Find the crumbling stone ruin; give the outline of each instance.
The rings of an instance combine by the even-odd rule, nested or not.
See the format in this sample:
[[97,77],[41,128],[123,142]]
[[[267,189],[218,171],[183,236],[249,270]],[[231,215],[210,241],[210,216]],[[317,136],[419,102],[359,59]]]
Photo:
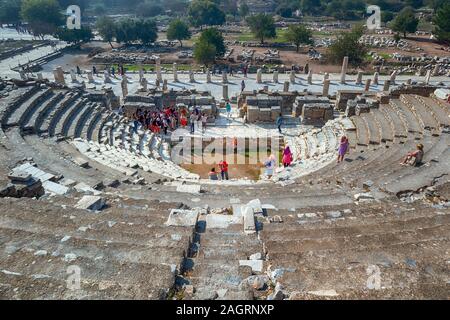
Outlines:
[[[303,101],[301,116],[318,110],[315,104],[323,105],[325,112],[317,116],[327,123],[314,128],[307,126],[301,135],[283,137],[294,152],[294,165],[277,173],[271,181],[211,183],[183,169],[171,161],[167,143],[159,136],[143,130],[134,131],[128,117],[114,113],[110,103],[114,97],[104,99],[87,91],[42,83],[0,81],[0,215],[1,241],[0,296],[7,299],[320,299],[385,298],[448,299],[448,248],[450,224],[449,198],[450,105],[425,89],[407,85],[394,93],[373,94],[367,91],[338,92],[335,99],[306,103],[312,94],[300,99],[298,94],[250,95],[261,113],[278,106],[283,114],[300,116],[299,105]],[[418,142],[424,145],[423,163],[417,167],[398,165],[406,153],[415,149]],[[336,152],[342,134],[348,137],[351,151],[342,163],[336,163]],[[78,267],[83,277],[78,288],[67,284],[68,269]],[[380,284],[367,285],[368,270],[379,271],[382,276]]]

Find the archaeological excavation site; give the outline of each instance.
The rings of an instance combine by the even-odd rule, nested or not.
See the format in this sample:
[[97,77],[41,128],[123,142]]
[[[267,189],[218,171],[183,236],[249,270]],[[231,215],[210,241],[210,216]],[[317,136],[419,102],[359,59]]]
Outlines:
[[[271,300],[450,299],[450,48],[431,36],[439,31],[408,31],[408,39],[397,26],[384,24],[376,29],[354,27],[351,19],[326,15],[328,20],[316,20],[319,13],[300,8],[285,18],[274,1],[233,1],[239,9],[232,21],[223,5],[214,5],[226,13],[227,22],[214,27],[200,27],[217,24],[208,21],[188,26],[180,17],[183,12],[156,1],[163,9],[150,21],[136,17],[135,25],[155,30],[154,39],[140,38],[128,40],[119,31],[130,21],[117,18],[115,6],[87,4],[82,8],[82,30],[92,29],[90,37],[72,40],[70,27],[51,34],[38,28],[29,6],[55,0],[23,0],[21,28],[0,14],[0,300]],[[262,40],[251,19],[266,19],[272,11],[276,13],[273,34]],[[435,19],[440,14],[450,14],[450,5],[431,11],[424,2],[422,10],[414,11],[412,17]],[[336,43],[354,40],[354,46],[334,59],[330,58]],[[298,44],[287,35],[302,27],[312,40]],[[185,27],[189,35],[171,36],[172,20]],[[117,31],[109,38],[99,20]],[[368,51],[356,52],[365,58],[355,59],[355,48]],[[206,57],[210,46],[214,49],[211,60]],[[239,17],[246,6],[247,19]],[[326,1],[320,1],[325,16]]]

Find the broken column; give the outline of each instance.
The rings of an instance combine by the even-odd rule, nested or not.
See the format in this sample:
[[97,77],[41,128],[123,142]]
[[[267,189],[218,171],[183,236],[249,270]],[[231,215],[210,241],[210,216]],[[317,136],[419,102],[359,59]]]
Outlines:
[[106,83],[110,83],[113,81],[111,81],[109,73],[105,70],[104,73],[104,81],[105,85]]
[[64,74],[63,70],[61,66],[58,66],[57,68],[53,70],[54,75],[55,79],[55,82],[59,84],[65,85],[66,84],[65,81]]
[[228,92],[228,85],[224,85],[223,88],[223,98],[224,100],[228,100],[229,99]]
[[312,84],[312,80],[313,74],[312,69],[310,69],[308,74],[307,81],[309,82],[307,83],[311,85]]
[[363,90],[368,91],[369,91],[371,83],[371,79],[366,79],[365,85],[365,89]]
[[74,70],[72,68],[70,71],[71,81],[72,83],[76,83],[77,81],[76,74]]
[[348,56],[345,56],[343,60],[341,72],[341,78],[340,80],[341,84],[345,84],[346,76],[348,65]]
[[431,70],[427,70],[425,78],[425,81],[426,85],[429,85],[431,77]]
[[358,71],[356,82],[357,85],[361,85],[362,83],[363,72],[362,71]]
[[440,65],[441,64],[436,64],[434,67],[432,74],[432,76],[437,76],[439,75]]
[[206,72],[206,79],[207,83],[211,83],[211,73],[209,67]]
[[329,91],[330,81],[329,79],[326,79],[323,84],[323,89],[322,96],[326,97],[327,96],[329,95]]
[[141,65],[139,68],[139,81],[141,82],[144,76],[144,71]]
[[295,72],[293,69],[290,73],[290,82],[294,84],[295,84]]
[[162,87],[163,91],[166,91],[168,88],[168,83],[167,79],[164,79],[163,82],[163,89]]
[[385,80],[383,88],[383,91],[389,91],[390,85],[390,80]]
[[93,77],[93,73],[92,71],[88,71],[87,74],[88,78],[88,82],[90,83],[94,83],[95,81]]
[[257,83],[262,83],[262,71],[263,70],[259,69],[258,68],[256,77]]
[[407,79],[406,83],[407,85],[411,85],[412,81],[412,79],[410,78],[408,79]]
[[324,85],[325,81],[329,79],[329,74],[328,73],[324,73],[323,82]]
[[37,76],[38,80],[43,80],[43,75],[40,71],[38,74],[37,72]]
[[143,91],[147,91],[148,87],[148,82],[146,78],[144,78],[146,77],[142,78],[141,83],[142,89]]
[[228,82],[227,74],[226,72],[222,72],[222,82],[223,84],[227,84]]
[[126,77],[124,77],[121,82],[121,85],[123,98],[125,98],[128,94],[127,80]]
[[157,80],[161,83],[163,81],[161,71],[161,64],[160,59],[158,56],[155,61],[156,75]]
[[195,83],[194,72],[191,70],[189,70],[189,73],[190,83]]
[[289,81],[285,81],[284,84],[283,91],[285,92],[289,92]]
[[378,81],[379,77],[379,73],[377,72],[375,72],[373,78],[373,83],[374,85],[378,85],[379,83]]
[[274,83],[278,83],[279,82],[278,77],[279,79],[279,75],[278,71],[274,71],[273,76],[273,81]]
[[178,82],[177,66],[177,63],[173,63],[173,80],[174,82]]

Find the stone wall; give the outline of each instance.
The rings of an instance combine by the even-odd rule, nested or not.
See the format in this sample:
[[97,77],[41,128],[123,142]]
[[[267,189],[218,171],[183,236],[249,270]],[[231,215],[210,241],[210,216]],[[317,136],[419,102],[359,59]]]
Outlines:
[[302,116],[302,124],[307,125],[321,125],[325,124],[329,120],[333,120],[333,106],[328,103],[307,103],[303,105]]

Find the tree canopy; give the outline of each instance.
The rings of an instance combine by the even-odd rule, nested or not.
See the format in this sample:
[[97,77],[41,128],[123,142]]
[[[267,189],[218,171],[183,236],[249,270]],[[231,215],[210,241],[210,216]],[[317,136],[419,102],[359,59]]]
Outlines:
[[103,40],[108,42],[111,46],[112,48],[112,40],[113,42],[115,36],[116,30],[115,31],[116,26],[114,22],[110,17],[104,16],[98,19],[96,23],[96,28],[98,32],[103,39]]
[[252,32],[256,38],[260,39],[262,44],[266,38],[276,38],[276,30],[273,18],[269,15],[260,13],[261,14],[252,15],[247,18],[247,22]]
[[408,33],[413,33],[417,31],[417,27],[419,22],[418,18],[415,17],[414,11],[411,7],[406,7],[398,14],[392,22],[391,27],[393,31],[399,32],[403,33],[404,37],[405,39],[407,34]]
[[56,35],[58,39],[71,43],[88,42],[93,39],[93,35],[92,30],[88,27],[82,26],[81,29],[67,29],[66,27],[58,28]]
[[23,20],[27,22],[31,32],[37,36],[42,36],[46,35],[55,34],[57,28],[63,24],[64,22],[63,16],[61,12],[61,8],[56,0],[24,0],[21,7],[21,16]]
[[188,15],[190,18],[191,24],[195,27],[201,27],[204,25],[222,25],[225,21],[225,15],[224,13],[215,2],[208,0],[193,0],[189,6],[188,11]]
[[114,28],[116,41],[120,43],[131,43],[135,41],[140,41],[144,44],[149,44],[154,42],[157,38],[157,29],[156,22],[150,19],[135,19],[127,18],[121,20],[117,23],[116,23]]
[[198,42],[203,42],[208,43],[214,46],[215,47],[215,51],[217,56],[223,56],[226,50],[223,37],[222,34],[217,28],[212,27],[203,31],[200,36]]
[[20,13],[22,1],[20,0],[0,0],[0,24],[8,24],[19,25],[21,21]]
[[293,43],[296,47],[296,51],[298,52],[299,50],[299,46],[302,44],[310,45],[313,44],[312,34],[311,30],[307,29],[304,25],[290,25],[286,34],[286,38],[288,41]]
[[195,59],[197,63],[202,64],[206,64],[204,65],[208,66],[215,61],[215,58],[217,54],[216,49],[216,47],[212,44],[201,40],[196,43],[193,54]]
[[351,32],[342,32],[338,37],[336,41],[329,47],[326,55],[329,62],[338,64],[341,63],[344,57],[347,56],[349,57],[349,63],[356,66],[361,64],[364,62],[367,51],[366,47],[358,41],[362,35],[364,31],[362,26],[355,26]]
[[176,19],[171,22],[167,30],[167,36],[168,40],[178,40],[180,43],[181,48],[183,46],[182,41],[182,40],[186,40],[190,38],[191,36],[188,25],[180,19]]
[[434,17],[433,22],[435,26],[434,34],[435,34],[438,40],[445,43],[450,44],[450,3],[447,3],[438,9],[435,16]]

